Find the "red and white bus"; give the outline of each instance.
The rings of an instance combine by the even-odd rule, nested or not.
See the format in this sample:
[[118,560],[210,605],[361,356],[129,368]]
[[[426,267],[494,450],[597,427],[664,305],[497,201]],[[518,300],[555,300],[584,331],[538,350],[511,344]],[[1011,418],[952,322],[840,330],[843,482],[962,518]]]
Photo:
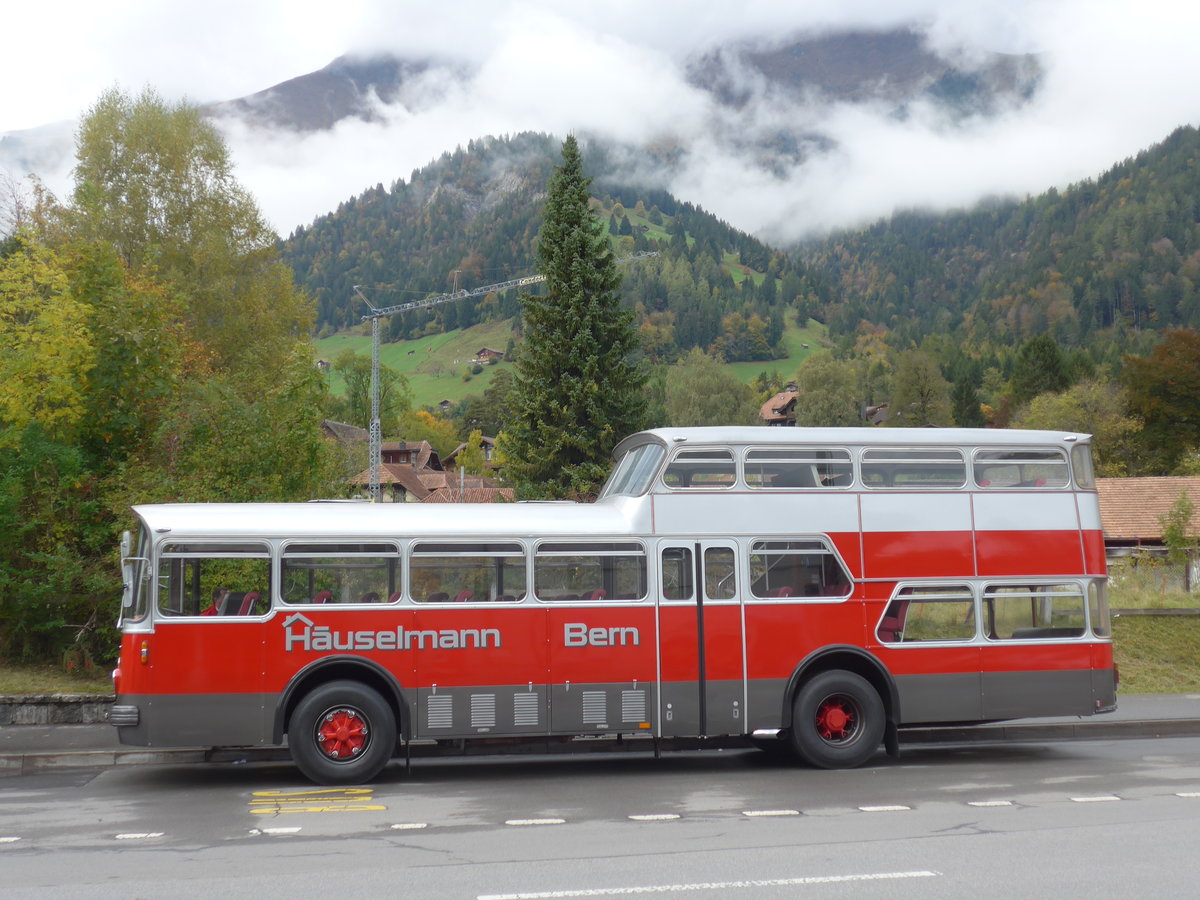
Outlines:
[[409,742],[645,734],[656,738],[742,736],[760,745],[786,746],[815,767],[860,766],[883,745],[895,752],[898,728],[939,723],[975,723],[1031,716],[1095,714],[1115,709],[1115,681],[1101,524],[1087,434],[1003,430],[698,428],[652,430],[633,435],[617,446],[615,467],[596,503],[444,504],[192,504],[139,506],[140,538],[125,550],[121,649],[112,719],[123,743],[146,747],[286,745],[303,774],[320,783],[368,782]]

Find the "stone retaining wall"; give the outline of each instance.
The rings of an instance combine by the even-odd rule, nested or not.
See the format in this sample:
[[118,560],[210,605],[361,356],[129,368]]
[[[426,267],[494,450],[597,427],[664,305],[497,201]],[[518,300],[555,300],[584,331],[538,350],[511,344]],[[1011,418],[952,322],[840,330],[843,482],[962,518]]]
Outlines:
[[91,724],[105,723],[107,711],[114,701],[114,695],[80,694],[41,694],[37,695],[0,695],[0,726],[15,725]]

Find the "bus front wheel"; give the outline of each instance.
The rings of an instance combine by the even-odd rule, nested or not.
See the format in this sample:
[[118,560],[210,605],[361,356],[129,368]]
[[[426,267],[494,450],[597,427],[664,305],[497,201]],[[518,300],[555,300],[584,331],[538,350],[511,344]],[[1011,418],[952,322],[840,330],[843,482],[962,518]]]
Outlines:
[[333,681],[317,687],[298,702],[291,718],[288,733],[290,753],[301,772],[312,781],[321,784],[347,784],[368,782],[380,773],[391,757],[396,741],[396,724],[391,708],[375,690],[353,681]]
[[881,744],[885,726],[884,706],[877,692],[867,680],[851,671],[832,670],[817,674],[802,685],[794,700],[791,738],[794,749],[801,759],[813,766],[827,769],[856,767],[866,762]]

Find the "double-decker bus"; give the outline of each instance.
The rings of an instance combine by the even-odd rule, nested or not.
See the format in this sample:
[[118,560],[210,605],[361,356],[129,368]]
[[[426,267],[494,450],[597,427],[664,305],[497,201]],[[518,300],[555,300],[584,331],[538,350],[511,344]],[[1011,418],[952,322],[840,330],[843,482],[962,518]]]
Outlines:
[[860,766],[883,746],[895,753],[900,727],[1110,712],[1116,693],[1101,525],[1087,435],[1016,430],[695,428],[650,430],[627,437],[615,450],[615,467],[595,503],[438,504],[188,504],[139,506],[137,544],[126,539],[120,657],[112,719],[124,744],[158,747],[284,745],[309,779],[330,784],[368,781],[412,742],[641,734],[661,738],[741,736],[761,746],[787,747],[808,764],[827,768]]

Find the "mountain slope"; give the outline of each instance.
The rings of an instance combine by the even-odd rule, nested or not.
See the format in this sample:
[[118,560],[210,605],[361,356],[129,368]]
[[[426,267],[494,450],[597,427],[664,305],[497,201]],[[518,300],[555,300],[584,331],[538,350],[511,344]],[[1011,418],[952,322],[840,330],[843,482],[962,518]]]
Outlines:
[[807,265],[827,276],[831,296],[830,328],[849,336],[865,321],[894,333],[897,347],[939,332],[973,344],[1014,344],[1047,331],[1064,346],[1089,346],[1110,330],[1200,327],[1200,130],[1184,126],[1161,143],[1117,165],[1098,178],[1021,202],[993,201],[971,211],[937,216],[915,213],[900,215],[862,231],[836,235],[799,253]]

